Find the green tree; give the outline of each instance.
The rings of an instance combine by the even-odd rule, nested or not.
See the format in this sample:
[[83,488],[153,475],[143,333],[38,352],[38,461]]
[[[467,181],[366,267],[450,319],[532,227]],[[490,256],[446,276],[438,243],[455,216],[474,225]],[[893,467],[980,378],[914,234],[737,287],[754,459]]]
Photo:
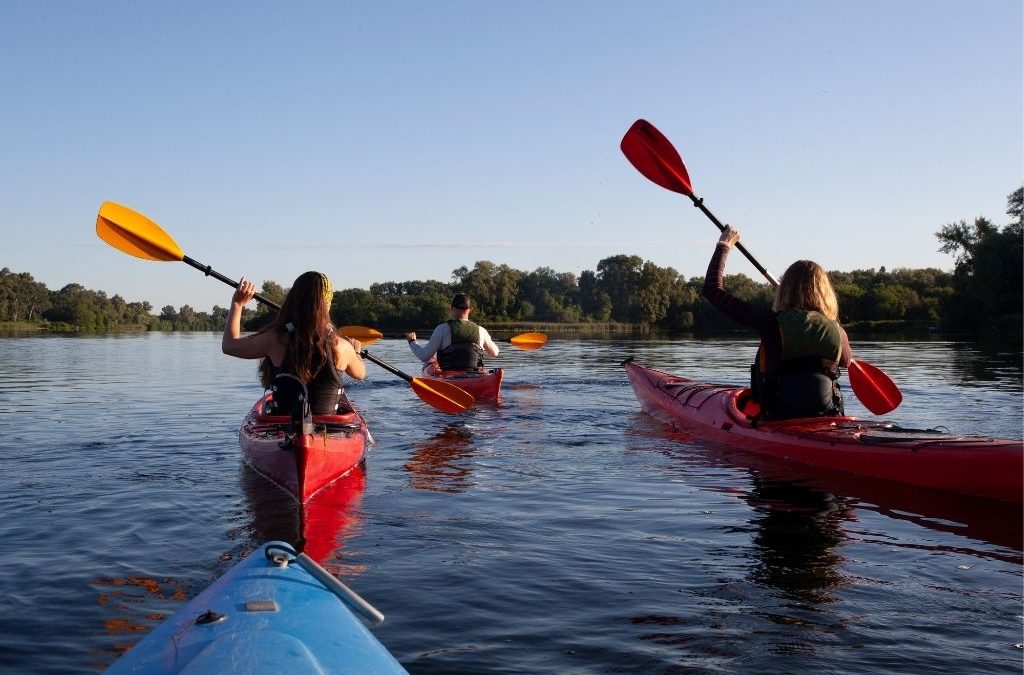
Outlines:
[[963,220],[943,226],[936,235],[941,244],[939,251],[955,256],[953,284],[957,293],[948,297],[945,308],[947,322],[951,327],[963,330],[981,330],[989,332],[1001,332],[1020,339],[1020,330],[1024,292],[1021,281],[1024,276],[1024,224],[1022,220],[1024,188],[1020,188],[1009,196],[1007,202],[1007,212],[1012,221],[1002,229],[981,216],[969,225]]
[[605,293],[611,301],[611,318],[616,321],[625,322],[633,321],[634,307],[638,300],[637,296],[641,282],[642,271],[644,262],[638,255],[615,255],[598,262],[596,275],[601,291]]

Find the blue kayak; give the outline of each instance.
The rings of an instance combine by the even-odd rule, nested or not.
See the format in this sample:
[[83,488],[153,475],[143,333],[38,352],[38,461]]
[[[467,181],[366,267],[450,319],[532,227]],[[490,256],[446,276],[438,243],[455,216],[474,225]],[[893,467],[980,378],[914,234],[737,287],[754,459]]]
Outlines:
[[259,673],[408,673],[359,619],[377,625],[384,616],[310,558],[283,542],[268,542],[236,565],[165,621],[110,666],[106,673],[186,674]]

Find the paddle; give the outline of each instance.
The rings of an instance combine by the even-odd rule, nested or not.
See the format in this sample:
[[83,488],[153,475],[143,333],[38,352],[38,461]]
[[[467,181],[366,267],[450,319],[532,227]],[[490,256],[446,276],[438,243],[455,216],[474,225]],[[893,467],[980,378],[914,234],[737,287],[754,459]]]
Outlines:
[[464,390],[448,382],[434,379],[413,377],[399,370],[386,362],[371,355],[367,350],[362,350],[361,355],[368,360],[409,382],[413,389],[421,399],[428,402],[434,407],[445,412],[452,413],[463,412],[474,404],[475,398]]
[[361,326],[356,326],[343,326],[338,329],[343,335],[350,337],[359,341],[365,345],[371,344],[385,337],[381,332],[374,329]]
[[[620,145],[623,152],[636,169],[651,181],[665,188],[688,196],[693,202],[722,232],[726,226],[703,204],[703,199],[695,196],[692,190],[687,170],[679,154],[666,137],[646,120],[640,119],[635,122],[625,134]],[[778,281],[740,243],[736,243],[736,248],[766,277],[773,287],[778,287]]]
[[524,333],[508,338],[507,342],[511,343],[515,347],[526,350],[534,351],[539,349],[545,345],[547,341],[547,334],[536,332]]
[[[236,289],[239,284],[209,267],[185,255],[180,247],[159,225],[140,213],[120,204],[108,201],[102,204],[99,211],[96,224],[97,235],[113,247],[135,257],[158,261],[182,261]],[[271,308],[279,308],[275,303],[258,294],[253,297]]]
[[[510,343],[515,347],[531,351],[539,349],[546,344],[547,338],[545,333],[530,332],[516,335],[503,341]],[[384,337],[380,331],[372,328],[361,326],[344,326],[340,330],[346,335],[367,343],[371,343]]]
[[868,410],[875,414],[885,414],[894,410],[899,406],[902,400],[902,393],[892,379],[880,369],[871,364],[854,358],[847,367],[848,374],[854,394]]
[[[620,145],[622,152],[638,171],[653,182],[667,189],[685,195],[723,232],[726,226],[704,205],[703,200],[694,195],[687,170],[680,155],[668,139],[648,121],[639,118],[626,132]],[[852,389],[859,400],[874,414],[884,414],[896,409],[902,400],[902,394],[890,377],[878,368],[858,360],[849,363],[848,370]],[[750,254],[742,244],[737,242],[735,246],[765,277],[773,287],[778,287],[779,281]]]
[[[123,205],[108,201],[101,204],[96,223],[97,236],[120,251],[139,258],[158,261],[182,261],[234,288],[238,286],[237,282],[186,256],[173,238],[154,222],[145,216]],[[442,381],[413,378],[370,356],[371,361],[406,380],[420,399],[438,409],[448,413],[462,412],[473,404],[474,400],[472,396],[457,386]],[[280,309],[279,305],[257,293],[253,298],[272,309]],[[375,331],[377,335],[373,340],[380,339],[381,335]]]

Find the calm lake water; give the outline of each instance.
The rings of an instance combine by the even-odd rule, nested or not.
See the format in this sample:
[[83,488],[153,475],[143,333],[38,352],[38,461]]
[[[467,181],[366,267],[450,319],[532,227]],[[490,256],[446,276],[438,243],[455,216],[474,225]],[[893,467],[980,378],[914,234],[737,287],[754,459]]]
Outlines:
[[[640,412],[620,363],[626,357],[681,375],[740,384],[755,347],[753,340],[562,340],[554,338],[539,352],[508,350],[490,364],[507,367],[504,402],[453,418],[422,404],[403,381],[369,363],[369,380],[348,387],[376,439],[364,469],[313,500],[308,549],[388,617],[374,633],[412,673],[674,673],[691,672],[882,673],[1022,672],[1022,515],[1019,507],[859,478],[819,474],[689,440]],[[222,356],[217,334],[0,338],[0,560],[0,671],[23,673],[95,673],[267,537],[294,539],[297,517],[291,500],[241,465],[236,429],[260,391],[253,363]],[[859,357],[887,369],[904,391],[904,405],[889,418],[909,426],[1018,438],[1022,435],[1022,354],[947,342],[860,342],[854,345]],[[402,341],[383,341],[370,352],[413,374],[416,362]],[[847,392],[848,413],[868,416]]]

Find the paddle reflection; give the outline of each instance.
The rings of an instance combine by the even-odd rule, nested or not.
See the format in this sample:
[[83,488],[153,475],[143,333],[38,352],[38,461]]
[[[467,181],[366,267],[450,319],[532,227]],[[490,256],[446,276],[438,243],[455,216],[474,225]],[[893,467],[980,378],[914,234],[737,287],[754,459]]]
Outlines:
[[415,444],[413,453],[405,465],[405,469],[410,475],[410,486],[416,489],[440,492],[461,493],[471,486],[471,469],[467,460],[474,454],[475,446],[472,431],[462,422],[447,424],[443,430],[429,439]]
[[358,526],[360,519],[359,507],[366,483],[365,465],[360,464],[351,472],[317,494],[300,508],[295,499],[246,465],[242,464],[240,482],[252,516],[251,535],[253,548],[271,540],[281,540],[297,545],[304,540],[304,552],[333,573],[350,574],[361,571],[361,566],[347,566],[341,563],[340,554],[346,534]]

